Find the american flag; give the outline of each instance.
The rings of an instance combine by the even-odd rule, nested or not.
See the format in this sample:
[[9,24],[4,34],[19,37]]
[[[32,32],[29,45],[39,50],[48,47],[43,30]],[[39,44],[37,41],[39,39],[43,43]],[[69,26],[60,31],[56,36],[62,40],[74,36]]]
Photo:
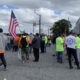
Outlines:
[[19,25],[15,16],[12,10],[11,15],[11,17],[9,27],[9,32],[14,39],[16,36],[16,27]]

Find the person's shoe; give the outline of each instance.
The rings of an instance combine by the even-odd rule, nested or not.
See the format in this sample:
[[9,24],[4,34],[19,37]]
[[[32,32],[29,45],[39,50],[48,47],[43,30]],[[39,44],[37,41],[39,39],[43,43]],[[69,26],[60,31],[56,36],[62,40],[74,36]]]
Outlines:
[[52,56],[56,56],[54,53]]
[[33,60],[33,62],[38,62],[38,60]]
[[71,69],[73,69],[72,65],[70,68]]
[[63,62],[64,61],[60,61],[61,65]]
[[29,58],[26,59],[29,60]]
[[0,64],[1,69],[3,66],[3,64]]
[[7,71],[9,69],[6,67],[4,67],[4,71]]
[[77,67],[77,69],[80,69],[80,67]]

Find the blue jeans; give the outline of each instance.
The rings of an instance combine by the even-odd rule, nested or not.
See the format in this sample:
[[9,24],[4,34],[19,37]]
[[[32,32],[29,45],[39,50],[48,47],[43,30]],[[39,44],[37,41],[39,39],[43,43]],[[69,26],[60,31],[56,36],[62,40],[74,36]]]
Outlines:
[[62,60],[63,52],[57,52],[57,61],[61,63],[62,63]]
[[30,44],[29,47],[29,52],[32,53],[32,44]]

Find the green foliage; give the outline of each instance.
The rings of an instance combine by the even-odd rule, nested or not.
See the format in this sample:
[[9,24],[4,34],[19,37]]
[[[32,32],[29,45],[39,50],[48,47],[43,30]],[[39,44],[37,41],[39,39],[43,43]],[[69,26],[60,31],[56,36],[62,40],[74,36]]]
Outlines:
[[66,33],[69,33],[71,26],[72,28],[71,22],[65,19],[62,19],[54,23],[52,28],[50,29],[53,35],[54,34],[64,34],[65,32],[65,26],[66,28]]

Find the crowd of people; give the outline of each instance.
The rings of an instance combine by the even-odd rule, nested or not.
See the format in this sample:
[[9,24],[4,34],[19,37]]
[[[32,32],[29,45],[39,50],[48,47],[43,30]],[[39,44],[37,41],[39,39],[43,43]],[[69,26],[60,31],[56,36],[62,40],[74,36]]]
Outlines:
[[[7,68],[7,64],[4,56],[5,50],[10,50],[15,51],[21,54],[18,55],[22,58],[20,58],[23,64],[24,63],[28,60],[29,60],[29,54],[32,53],[34,54],[34,58],[33,62],[39,62],[39,53],[41,50],[41,53],[46,53],[47,49],[46,50],[47,46],[49,46],[53,43],[54,50],[53,52],[54,54],[52,55],[57,57],[57,62],[62,64],[64,62],[63,59],[64,55],[63,57],[64,52],[66,52],[66,56],[68,57],[69,67],[71,69],[73,69],[73,67],[72,63],[75,59],[75,63],[77,67],[77,69],[80,69],[79,63],[80,61],[80,35],[77,35],[73,33],[69,33],[66,37],[62,36],[64,35],[58,34],[57,35],[52,37],[53,36],[48,36],[45,34],[41,34],[40,36],[37,32],[34,36],[31,32],[31,34],[25,33],[23,33],[19,35],[18,34],[14,40],[11,36],[6,35],[7,39],[5,37],[5,39],[4,38],[3,29],[0,28],[0,66],[3,65],[4,65],[4,69],[6,70]],[[6,39],[6,43],[5,40]]]
[[29,54],[32,53],[34,54],[34,60],[32,61],[37,62],[39,61],[39,54],[40,50],[38,49],[41,49],[41,53],[46,53],[47,42],[48,43],[50,47],[51,43],[51,38],[49,35],[49,44],[48,41],[48,36],[44,34],[39,35],[38,33],[37,33],[33,35],[32,33],[28,34],[29,33],[23,33],[16,36],[16,38],[11,38],[13,37],[9,35],[5,35],[2,33],[3,31],[4,30],[0,28],[1,32],[0,35],[1,34],[2,34],[0,38],[1,42],[1,46],[0,47],[3,47],[4,49],[1,48],[0,57],[0,66],[3,65],[4,65],[4,69],[8,68],[7,67],[7,64],[4,56],[5,50],[9,51],[10,50],[14,52],[18,52],[19,54],[18,53],[20,60],[21,58],[22,63],[25,63],[28,59],[29,61]]
[[59,34],[55,36],[53,40],[54,46],[56,46],[55,49],[56,47],[57,61],[57,62],[62,64],[63,63],[63,59],[64,55],[63,57],[64,53],[65,51],[67,56],[68,57],[69,67],[71,69],[73,69],[72,62],[75,60],[74,64],[75,63],[77,67],[77,69],[80,69],[79,63],[80,61],[80,35],[78,35],[74,33],[72,33],[70,32],[65,38],[63,35]]

